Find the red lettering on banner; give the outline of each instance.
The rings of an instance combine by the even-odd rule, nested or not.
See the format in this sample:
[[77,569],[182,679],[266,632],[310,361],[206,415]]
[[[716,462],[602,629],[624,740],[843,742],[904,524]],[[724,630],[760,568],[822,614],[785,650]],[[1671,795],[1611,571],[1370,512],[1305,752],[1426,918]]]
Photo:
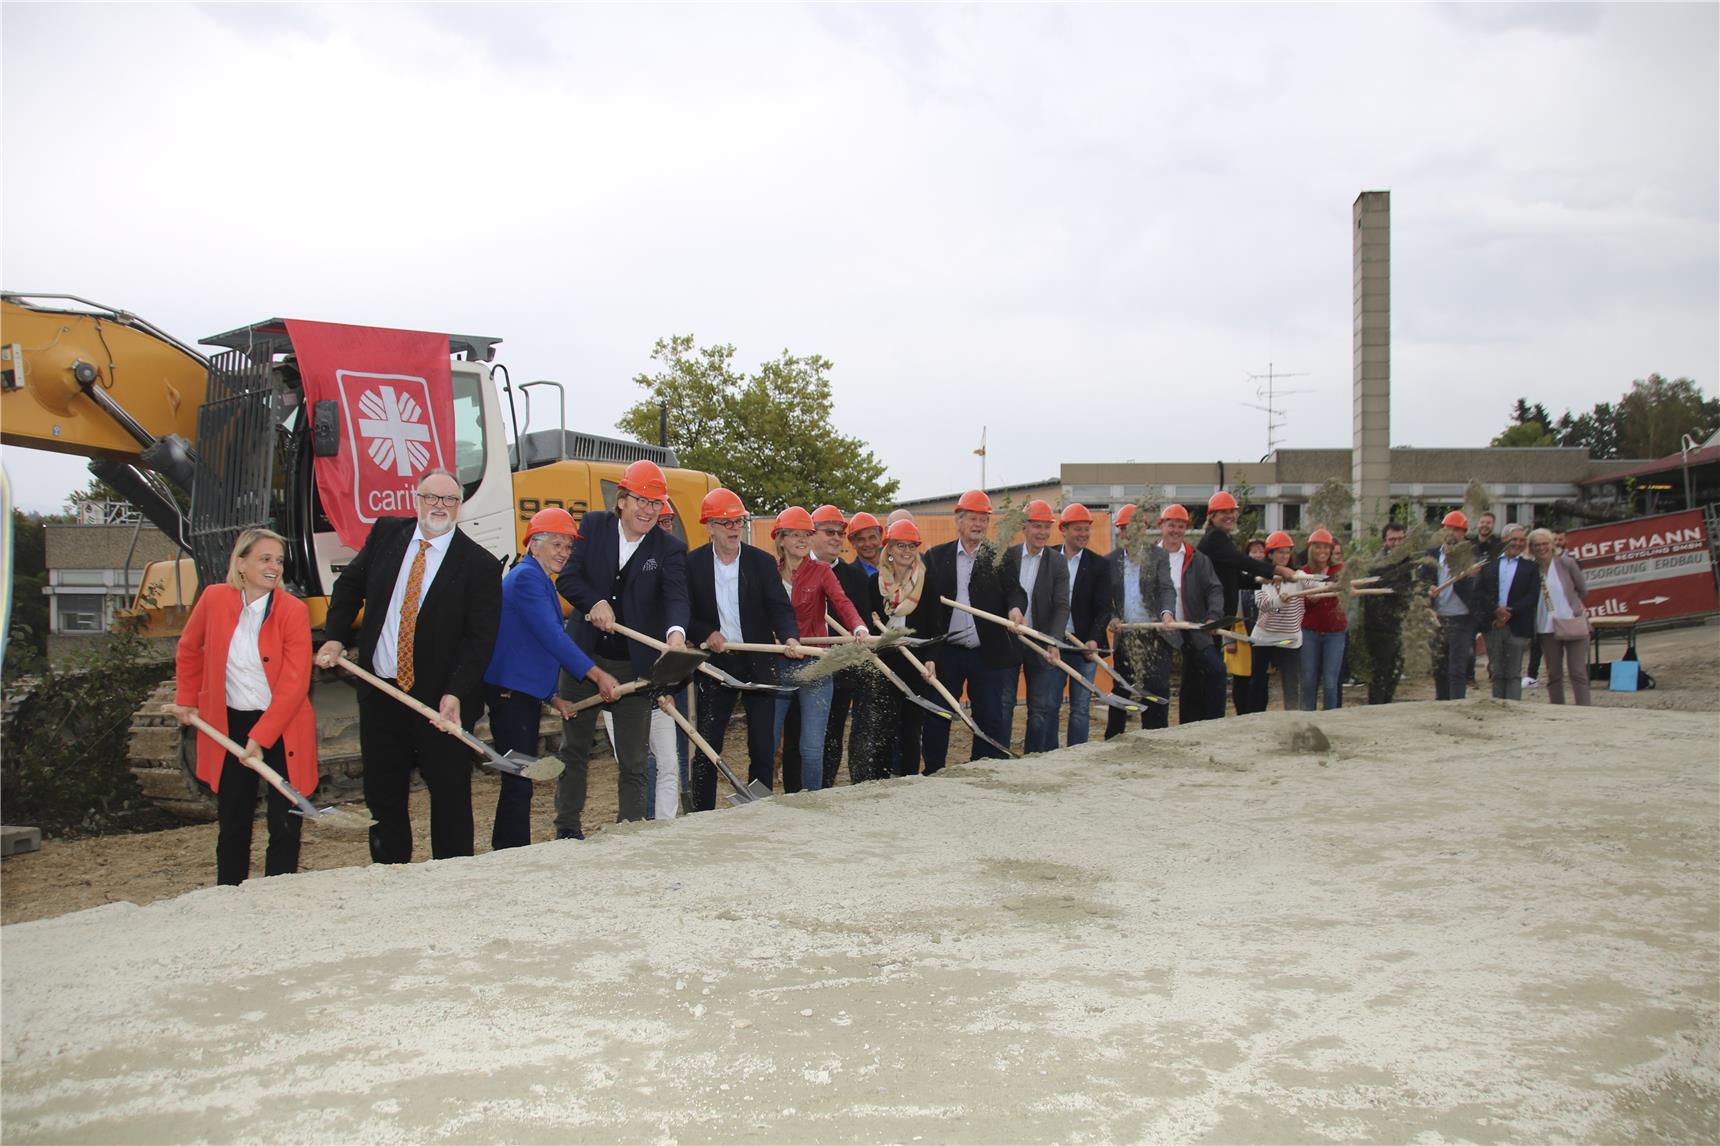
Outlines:
[[453,406],[448,340],[446,335],[288,320],[287,326],[301,370],[307,403],[334,399],[340,407],[340,441],[337,456],[315,458],[315,476],[322,507],[344,545],[359,549],[377,517],[415,514],[414,492],[420,475],[429,468],[454,468]]

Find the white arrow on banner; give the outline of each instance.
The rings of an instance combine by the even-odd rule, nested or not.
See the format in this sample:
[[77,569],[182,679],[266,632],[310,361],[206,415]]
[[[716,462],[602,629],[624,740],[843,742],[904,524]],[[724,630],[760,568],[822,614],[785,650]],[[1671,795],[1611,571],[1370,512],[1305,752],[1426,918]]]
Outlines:
[[1671,600],[1671,597],[1661,596],[1658,596],[1647,599],[1639,600],[1638,605],[1656,605],[1665,603]]

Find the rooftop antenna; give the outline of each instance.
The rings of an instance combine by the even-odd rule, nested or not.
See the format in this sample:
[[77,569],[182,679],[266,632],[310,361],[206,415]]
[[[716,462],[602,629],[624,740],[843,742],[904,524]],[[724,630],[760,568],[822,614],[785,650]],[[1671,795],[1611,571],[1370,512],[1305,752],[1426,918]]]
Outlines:
[[1278,388],[1277,383],[1280,379],[1309,376],[1303,372],[1277,372],[1273,363],[1269,362],[1266,373],[1247,373],[1247,377],[1256,384],[1256,395],[1261,401],[1257,403],[1243,402],[1243,406],[1264,412],[1267,417],[1267,456],[1277,449],[1282,440],[1277,434],[1287,423],[1285,412],[1278,401],[1283,397],[1308,393],[1308,390],[1287,390]]

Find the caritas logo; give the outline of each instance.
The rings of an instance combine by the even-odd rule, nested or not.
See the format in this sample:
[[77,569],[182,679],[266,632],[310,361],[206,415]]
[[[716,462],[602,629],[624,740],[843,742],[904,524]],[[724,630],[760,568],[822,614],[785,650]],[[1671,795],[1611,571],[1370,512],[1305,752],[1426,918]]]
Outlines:
[[446,466],[427,379],[421,377],[336,370],[336,380],[347,428],[347,437],[356,469],[353,485],[354,507],[360,519],[369,525],[381,516],[415,513],[413,497],[417,475],[429,468]]

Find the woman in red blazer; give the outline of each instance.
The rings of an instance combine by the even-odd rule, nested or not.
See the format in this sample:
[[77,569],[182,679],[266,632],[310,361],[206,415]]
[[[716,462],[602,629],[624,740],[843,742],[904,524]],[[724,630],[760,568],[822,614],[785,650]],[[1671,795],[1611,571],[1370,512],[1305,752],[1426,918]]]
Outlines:
[[[227,584],[209,586],[197,601],[181,637],[176,656],[175,714],[183,725],[195,714],[245,747],[246,757],[260,756],[303,795],[317,786],[316,725],[309,694],[312,649],[306,605],[279,586],[284,562],[284,538],[266,529],[248,529],[239,536],[230,560]],[[198,735],[196,775],[218,794],[217,883],[236,886],[248,876],[253,822],[261,777],[208,737]],[[265,875],[291,874],[297,871],[302,820],[291,812],[292,805],[271,787],[267,791],[268,842]]]

